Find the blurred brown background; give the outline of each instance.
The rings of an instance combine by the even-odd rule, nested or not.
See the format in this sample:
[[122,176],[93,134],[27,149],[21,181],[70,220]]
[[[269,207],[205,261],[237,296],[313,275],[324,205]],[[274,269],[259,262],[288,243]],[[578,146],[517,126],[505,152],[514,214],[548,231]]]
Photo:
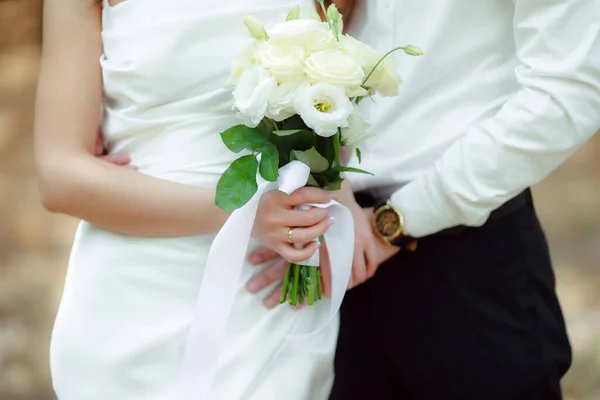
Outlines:
[[[32,115],[40,52],[41,26],[41,0],[0,0],[0,325],[0,400],[54,400],[48,369],[48,345],[51,328],[62,288],[68,254],[76,221],[67,217],[47,214],[40,206],[35,182],[32,148]],[[575,355],[575,362],[564,383],[566,399],[600,400],[600,187],[600,137],[596,137],[535,190],[538,210],[550,240],[558,279],[558,289],[566,316]]]

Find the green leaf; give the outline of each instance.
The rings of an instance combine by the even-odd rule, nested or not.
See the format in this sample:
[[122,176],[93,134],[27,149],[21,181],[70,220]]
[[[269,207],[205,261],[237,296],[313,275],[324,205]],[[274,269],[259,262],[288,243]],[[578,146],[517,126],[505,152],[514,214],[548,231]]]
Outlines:
[[330,182],[326,185],[323,188],[330,191],[334,191],[341,190],[341,186],[345,178],[339,177],[337,179],[331,182]]
[[271,142],[267,142],[265,147],[261,151],[261,159],[259,167],[259,171],[261,176],[266,180],[271,182],[275,182],[278,178],[279,154],[277,148]]
[[222,175],[219,180],[217,185],[215,202],[217,206],[226,211],[230,212],[243,206],[249,201],[256,192],[258,187],[256,180],[256,175],[258,167],[258,162],[255,155],[246,155],[234,161]]
[[269,136],[269,141],[275,145],[279,151],[279,166],[281,167],[290,161],[290,155],[292,150],[306,150],[317,145],[316,136],[312,131],[302,129],[295,134],[287,136],[278,136],[273,134]]
[[372,173],[361,169],[343,166],[337,166],[332,169],[339,172],[348,172],[364,174],[370,175],[374,175]]
[[268,118],[266,117],[262,119],[257,128],[261,131],[267,136],[275,129],[277,129],[276,123]]
[[312,174],[310,174],[308,179],[307,186],[319,187],[321,186],[319,183]]
[[332,165],[340,165],[340,157],[341,137],[341,132],[338,128],[338,134],[337,132],[334,136],[333,134],[334,155],[334,161]]
[[244,149],[255,150],[265,145],[266,141],[266,134],[259,128],[253,128],[243,125],[236,125],[222,132],[221,137],[228,149],[235,153],[238,153]]
[[356,154],[359,164],[363,163],[362,162],[362,154],[360,149],[358,148],[355,149]]
[[276,130],[272,132],[274,134],[278,136],[289,136],[297,133],[302,131],[302,129],[293,129],[291,130]]
[[335,165],[334,160],[335,162],[335,135],[330,137],[322,137],[317,135],[316,137],[317,145],[315,146],[317,150],[328,162],[330,166]]
[[[315,174],[317,173],[309,175],[316,181],[317,185],[314,185],[322,188],[325,187],[329,182],[327,178],[327,177],[321,174]],[[309,182],[311,181],[309,177]]]
[[302,162],[310,167],[311,172],[321,172],[326,171],[329,167],[329,162],[313,147],[305,151],[293,150],[291,152],[290,158]]

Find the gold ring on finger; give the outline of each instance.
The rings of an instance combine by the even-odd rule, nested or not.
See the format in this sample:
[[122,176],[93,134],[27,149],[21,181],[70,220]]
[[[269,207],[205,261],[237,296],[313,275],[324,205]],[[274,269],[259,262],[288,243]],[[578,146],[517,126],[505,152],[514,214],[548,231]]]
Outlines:
[[288,232],[287,233],[287,241],[292,244],[294,244],[292,236],[293,236],[293,228],[289,228]]

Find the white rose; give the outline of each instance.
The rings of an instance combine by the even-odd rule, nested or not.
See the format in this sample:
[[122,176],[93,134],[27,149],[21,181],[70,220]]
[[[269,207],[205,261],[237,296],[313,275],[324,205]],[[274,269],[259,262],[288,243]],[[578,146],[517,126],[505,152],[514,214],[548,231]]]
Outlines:
[[276,77],[279,82],[289,81],[299,79],[303,74],[303,64],[305,60],[305,52],[303,48],[287,40],[275,40],[273,39],[268,41],[261,51],[260,55],[261,63],[272,75]]
[[297,112],[294,107],[294,102],[299,92],[304,87],[309,84],[301,80],[297,80],[295,81],[285,82],[280,84],[275,90],[269,102],[266,116],[278,122],[282,121],[298,113]]
[[245,70],[233,92],[234,104],[234,109],[238,110],[239,114],[245,121],[246,125],[252,127],[256,127],[264,117],[268,106],[268,102],[276,88],[277,84],[275,78],[270,75],[269,72],[262,67],[257,65],[252,65]]
[[343,88],[329,83],[318,83],[311,86],[307,86],[301,89],[298,94],[294,103],[294,107],[307,126],[311,127],[319,136],[328,137],[337,133],[338,129],[348,127],[348,119],[353,111],[353,106],[347,97]]
[[357,92],[361,91],[361,85],[365,76],[364,72],[360,65],[351,57],[347,54],[338,50],[325,50],[311,55],[305,62],[305,72],[311,83],[325,82],[341,86],[346,89],[347,95],[351,97],[358,95]]
[[381,63],[365,83],[365,86],[369,88],[370,90],[378,93],[383,96],[390,97],[397,96],[399,92],[399,86],[402,82],[402,78],[398,73],[398,66],[394,59],[388,57]]
[[288,41],[303,47],[307,56],[315,52],[327,49],[337,48],[338,44],[333,34],[326,23],[310,19],[300,19],[296,20],[291,20],[277,25],[270,30],[268,34],[271,39]]
[[366,119],[365,119],[357,105],[354,105],[354,109],[348,120],[350,126],[341,129],[341,133],[342,145],[350,147],[356,147],[364,140],[375,135],[371,130],[371,126]]

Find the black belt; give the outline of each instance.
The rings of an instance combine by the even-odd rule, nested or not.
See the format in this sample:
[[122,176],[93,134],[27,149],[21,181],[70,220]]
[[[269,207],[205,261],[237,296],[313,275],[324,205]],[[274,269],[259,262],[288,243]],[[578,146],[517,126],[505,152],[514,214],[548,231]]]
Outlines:
[[[489,217],[488,221],[502,218],[516,211],[527,204],[531,205],[533,204],[531,190],[528,188],[492,212]],[[391,189],[388,190],[379,188],[372,191],[361,191],[355,193],[355,198],[358,204],[363,208],[376,207],[386,202],[395,190]],[[468,227],[461,225],[446,229],[435,234],[458,234]]]

